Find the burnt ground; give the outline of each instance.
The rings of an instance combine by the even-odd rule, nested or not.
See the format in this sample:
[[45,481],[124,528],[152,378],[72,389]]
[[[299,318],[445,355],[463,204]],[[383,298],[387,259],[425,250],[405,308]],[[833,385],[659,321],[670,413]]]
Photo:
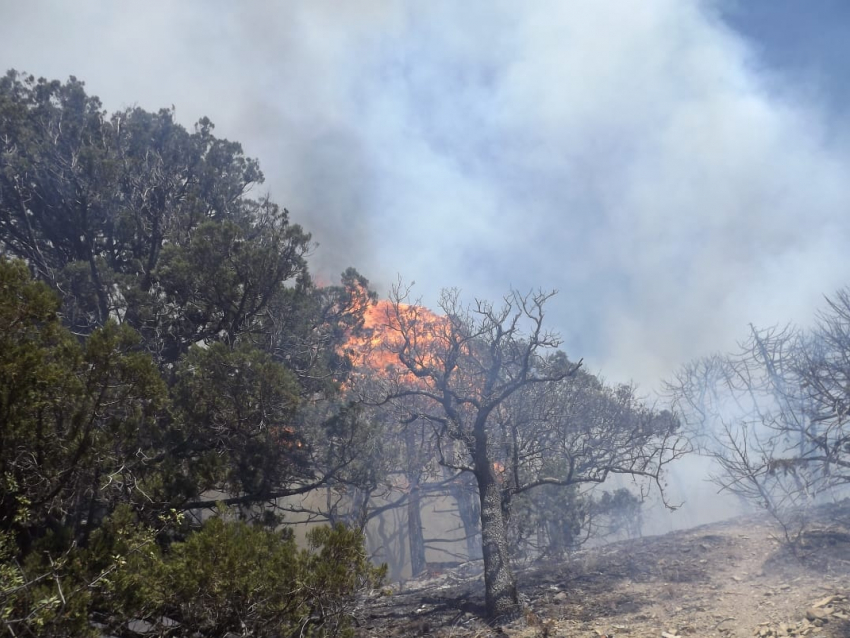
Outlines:
[[505,637],[530,638],[623,636],[634,638],[688,636],[734,638],[740,637],[813,636],[828,638],[850,638],[850,499],[818,510],[797,552],[781,542],[777,528],[767,517],[749,516],[664,535],[622,542],[579,552],[565,562],[531,565],[517,570],[525,610],[512,620],[490,625],[483,620],[483,583],[480,563],[467,563],[459,568],[394,586],[391,594],[369,600],[356,636],[432,636],[440,638]]

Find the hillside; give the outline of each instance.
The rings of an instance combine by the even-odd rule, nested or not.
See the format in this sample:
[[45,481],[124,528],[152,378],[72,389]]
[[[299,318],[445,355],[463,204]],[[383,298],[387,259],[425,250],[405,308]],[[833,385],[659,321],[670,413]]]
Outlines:
[[397,585],[393,595],[371,601],[357,636],[408,636],[467,637],[508,636],[520,638],[626,636],[633,638],[691,636],[728,638],[820,635],[826,638],[846,638],[850,633],[850,499],[821,509],[797,556],[778,540],[776,529],[765,516],[748,516],[678,532],[612,544],[602,548],[582,551],[560,564],[530,565],[520,569],[520,585],[527,607],[522,616],[493,627],[480,620],[483,600],[480,566],[472,563],[441,573],[431,573],[426,578]]

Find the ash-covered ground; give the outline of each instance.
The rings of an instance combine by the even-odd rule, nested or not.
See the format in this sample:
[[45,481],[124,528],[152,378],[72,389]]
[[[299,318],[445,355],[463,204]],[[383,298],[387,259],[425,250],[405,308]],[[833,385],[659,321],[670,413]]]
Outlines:
[[690,636],[726,638],[796,636],[850,638],[850,500],[817,508],[796,552],[783,542],[779,528],[767,516],[743,516],[728,521],[578,552],[565,561],[517,567],[525,608],[521,615],[503,623],[489,624],[483,620],[483,582],[480,563],[468,563],[457,568],[392,586],[393,593],[368,600],[361,619],[357,636],[405,636],[466,637],[511,636],[524,638],[624,636],[630,638]]

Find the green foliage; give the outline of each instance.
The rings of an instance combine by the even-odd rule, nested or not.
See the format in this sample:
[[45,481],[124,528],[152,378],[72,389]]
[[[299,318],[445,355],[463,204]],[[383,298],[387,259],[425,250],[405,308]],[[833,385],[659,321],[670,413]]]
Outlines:
[[[387,570],[370,565],[364,551],[362,534],[342,526],[317,528],[308,533],[309,549],[299,549],[290,530],[277,531],[239,521],[228,520],[223,511],[181,542],[171,544],[165,552],[157,543],[155,531],[141,523],[126,505],[105,520],[86,549],[73,548],[58,556],[44,551],[20,568],[10,560],[15,551],[7,536],[0,537],[0,620],[18,636],[53,635],[96,636],[92,620],[108,631],[120,633],[129,621],[149,622],[155,635],[189,636],[198,635],[220,636],[230,632],[260,636],[275,636],[297,632],[311,637],[348,635],[358,598],[363,592],[380,586]],[[169,526],[180,525],[179,516],[160,523]],[[41,574],[28,580],[25,574]]]
[[[80,562],[86,572],[92,596],[91,609],[95,616],[107,617],[111,615],[121,618],[143,617],[158,605],[158,592],[155,579],[149,578],[149,574],[156,571],[162,560],[162,554],[157,539],[157,530],[141,522],[135,512],[128,505],[120,505],[102,524],[93,535],[88,547],[82,552]],[[173,531],[185,527],[183,516],[173,511],[157,520],[160,536],[167,530]]]
[[540,556],[560,557],[579,548],[589,535],[590,510],[592,499],[580,493],[578,486],[543,485],[535,489],[517,496],[511,502],[511,515],[509,519],[508,536],[512,553],[518,555],[531,548]]
[[306,472],[306,445],[299,440],[291,424],[300,400],[297,380],[291,372],[256,348],[245,345],[232,349],[218,343],[207,348],[193,347],[177,368],[174,396],[185,428],[184,435],[189,441],[185,456],[192,467],[189,473],[196,478],[195,495],[209,489],[225,489],[235,494],[248,494],[262,500],[299,472]]
[[0,478],[5,488],[0,499],[0,528],[37,531],[53,524],[67,528],[73,538],[86,539],[102,517],[122,501],[148,508],[151,523],[163,508],[184,505],[209,490],[227,491],[248,503],[269,500],[295,480],[314,481],[317,473],[353,464],[357,451],[370,443],[353,411],[313,408],[299,412],[303,391],[297,376],[272,356],[245,342],[232,347],[219,342],[191,348],[170,373],[170,390],[140,343],[139,335],[127,326],[108,322],[81,343],[59,324],[58,300],[43,284],[32,282],[21,262],[0,262],[0,316],[10,328],[0,336],[0,445]]
[[643,500],[626,488],[620,488],[612,492],[605,492],[593,502],[593,508],[596,515],[604,517],[607,522],[605,533],[616,534],[623,534],[629,538],[635,538],[642,535],[642,510]]
[[64,527],[74,538],[85,538],[96,523],[97,513],[117,502],[136,502],[145,500],[143,485],[148,470],[138,458],[157,446],[160,436],[161,415],[166,401],[166,388],[148,355],[140,351],[138,336],[129,328],[110,323],[94,332],[82,346],[59,322],[56,312],[58,300],[43,284],[32,282],[22,263],[0,260],[0,321],[9,328],[0,335],[0,479],[4,488],[0,497],[0,529],[18,534],[24,547],[45,528]]
[[31,554],[23,566],[11,559],[15,552],[9,550],[9,536],[2,532],[0,536],[0,626],[15,636],[98,636],[88,621],[88,609],[91,598],[88,589],[76,578],[74,556],[67,553],[54,558],[48,555]]
[[266,333],[256,340],[257,344],[273,355],[276,360],[283,362],[297,374],[305,392],[311,395],[318,394],[329,396],[336,394],[339,382],[344,382],[351,371],[351,361],[342,351],[342,347],[352,334],[359,334],[363,327],[364,312],[375,300],[376,294],[369,289],[369,282],[353,268],[348,268],[342,275],[339,285],[316,288],[310,285],[301,285],[285,289],[271,301],[268,313],[276,319]]
[[156,556],[153,531],[138,523],[129,506],[120,506],[94,534],[89,548],[83,549],[52,533],[39,538],[31,552],[21,561],[17,559],[14,545],[9,534],[0,534],[0,619],[13,636],[97,636],[102,635],[92,623],[95,618],[133,618],[137,607],[128,605],[124,601],[141,602],[144,583],[139,578],[139,568],[144,563],[137,557],[147,548],[145,568]]
[[170,243],[162,248],[159,262],[152,274],[154,281],[150,291],[127,285],[128,312],[127,320],[135,324],[157,346],[157,356],[172,362],[194,343],[220,341],[233,345],[241,338],[269,330],[266,311],[275,298],[283,292],[285,283],[295,278],[306,276],[305,254],[309,238],[299,227],[288,223],[288,213],[266,200],[250,204],[256,215],[250,223],[243,220],[206,221],[198,225],[184,244]]
[[386,566],[373,567],[366,556],[362,543],[363,537],[360,532],[339,524],[332,527],[316,527],[307,534],[311,551],[301,553],[304,564],[305,584],[310,597],[310,603],[314,610],[337,610],[330,613],[337,615],[344,613],[341,603],[350,602],[351,593],[366,588],[378,588],[386,575]]
[[[357,270],[346,270],[339,286],[315,287],[306,269],[311,237],[269,198],[251,199],[246,193],[263,179],[256,161],[245,157],[239,144],[214,137],[212,122],[202,118],[191,133],[175,122],[173,109],[150,113],[134,107],[109,116],[78,80],[50,81],[10,72],[0,82],[0,375],[0,614],[17,635],[85,635],[93,619],[111,628],[132,617],[157,621],[166,612],[206,628],[219,612],[235,623],[256,614],[257,623],[300,624],[315,635],[342,626],[354,590],[377,577],[362,555],[362,539],[340,528],[313,538],[314,552],[297,551],[291,536],[215,519],[196,534],[174,512],[210,506],[215,491],[232,504],[251,506],[335,480],[353,480],[358,456],[371,444],[356,410],[333,404],[351,366],[339,346],[362,326],[363,312],[375,296]],[[208,587],[196,614],[190,600],[190,586]],[[221,559],[205,573],[200,565],[215,545]]]
[[[87,95],[83,84],[72,77],[66,84],[11,72],[0,80],[0,243],[5,253],[25,259],[31,272],[61,295],[61,319],[76,335],[93,336],[98,329],[109,331],[123,346],[135,330],[141,340],[131,348],[148,351],[167,385],[172,405],[128,396],[122,405],[161,406],[157,425],[146,423],[136,449],[118,447],[109,456],[132,477],[99,476],[85,489],[94,493],[104,479],[128,493],[143,494],[158,507],[197,502],[204,489],[227,490],[242,498],[262,501],[286,492],[288,481],[318,482],[336,469],[326,463],[349,463],[351,454],[320,454],[324,467],[304,468],[308,448],[327,447],[328,429],[314,419],[334,418],[340,411],[317,403],[333,398],[351,366],[339,350],[349,331],[358,329],[368,303],[374,298],[367,281],[352,268],[344,272],[340,286],[314,287],[305,264],[311,238],[268,198],[252,199],[246,193],[263,179],[256,161],[245,157],[239,144],[214,137],[212,123],[204,117],[191,133],[175,122],[173,109],[150,113],[135,107],[107,116],[97,98]],[[126,435],[142,414],[124,419]],[[208,357],[192,350],[210,348]],[[72,413],[64,405],[53,412]],[[56,397],[75,396],[62,390]],[[117,462],[123,451],[132,455]]]
[[145,574],[146,581],[159,583],[161,607],[155,613],[178,621],[184,628],[221,635],[229,631],[261,636],[274,636],[304,630],[303,635],[317,636],[336,635],[349,626],[358,591],[379,586],[385,570],[371,566],[365,555],[362,534],[342,527],[315,529],[309,534],[310,550],[298,550],[290,530],[276,531],[242,522],[217,517],[207,521],[202,530],[190,536],[185,542],[174,544],[155,574]]
[[257,624],[280,624],[305,612],[301,607],[302,601],[292,594],[299,589],[297,569],[298,553],[291,534],[275,532],[241,522],[226,522],[219,517],[207,522],[201,531],[189,537],[186,542],[173,546],[168,561],[158,576],[163,592],[167,594],[163,610],[167,615],[201,631],[242,631],[242,623],[253,626]]
[[212,123],[204,117],[191,133],[175,122],[172,109],[151,113],[135,107],[107,116],[97,98],[86,95],[83,83],[72,78],[66,83],[26,77],[11,71],[0,80],[0,240],[8,253],[26,260],[37,277],[62,292],[65,320],[77,333],[87,333],[117,315],[143,334],[147,346],[163,363],[172,363],[192,344],[201,339],[226,337],[231,343],[242,330],[251,330],[260,313],[289,279],[306,280],[306,255],[310,237],[270,200],[252,200],[244,194],[263,179],[256,161],[245,157],[239,144],[214,137]]

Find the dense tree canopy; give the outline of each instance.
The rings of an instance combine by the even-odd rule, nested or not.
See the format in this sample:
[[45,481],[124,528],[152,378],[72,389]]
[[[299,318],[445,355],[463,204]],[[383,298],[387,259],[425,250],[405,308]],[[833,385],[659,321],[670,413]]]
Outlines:
[[140,351],[138,336],[129,328],[110,323],[92,333],[82,345],[58,322],[58,300],[45,286],[31,282],[22,262],[0,262],[0,318],[5,328],[0,340],[0,475],[4,484],[0,501],[0,524],[4,530],[16,531],[25,546],[32,540],[29,535],[47,527],[61,528],[79,539],[89,535],[96,517],[116,502],[143,502],[149,467],[139,459],[158,453],[163,442],[166,387],[147,354]]
[[[365,279],[350,268],[337,286],[316,287],[306,267],[311,237],[268,197],[251,198],[251,190],[263,181],[257,162],[244,156],[238,144],[214,137],[212,123],[203,118],[191,133],[175,122],[173,109],[150,113],[136,107],[108,115],[77,79],[50,82],[10,72],[0,82],[0,367],[0,553],[18,567],[4,568],[0,610],[18,635],[39,631],[38,623],[59,623],[52,631],[78,633],[101,603],[98,569],[112,572],[120,567],[97,552],[117,515],[140,547],[154,540],[164,547],[189,533],[188,519],[177,525],[174,512],[212,508],[219,502],[256,510],[259,520],[274,523],[277,517],[262,516],[262,506],[336,480],[358,455],[357,421],[337,393],[351,367],[340,348],[347,335],[361,325],[363,312],[374,296]],[[309,595],[345,598],[359,583],[336,575]],[[271,535],[261,542],[294,556],[291,536]],[[360,536],[320,537],[354,551]],[[307,607],[299,621],[308,626],[330,622]],[[49,581],[58,587],[42,603],[32,596]],[[80,592],[73,605],[62,597],[62,582]],[[83,625],[61,628],[61,617],[82,619]],[[204,628],[192,615],[182,615],[187,627]],[[256,614],[257,626],[283,616]],[[356,563],[354,574],[365,574],[365,563]],[[211,533],[229,539],[229,528]]]
[[135,107],[108,116],[97,99],[86,94],[81,81],[50,82],[10,72],[0,82],[0,140],[3,162],[0,178],[0,241],[6,254],[24,259],[32,272],[62,296],[61,320],[74,333],[83,337],[116,322],[152,356],[170,390],[171,409],[159,418],[165,424],[159,452],[144,453],[146,466],[171,465],[159,498],[170,503],[191,502],[210,489],[235,492],[247,501],[268,499],[287,492],[294,477],[308,484],[316,482],[303,460],[314,442],[294,433],[300,405],[332,395],[348,367],[338,351],[346,330],[357,327],[369,298],[368,283],[355,270],[347,271],[339,287],[316,288],[306,270],[310,236],[290,221],[288,213],[266,198],[252,199],[249,192],[263,180],[257,161],[245,157],[239,144],[215,138],[212,123],[203,118],[191,133],[175,122],[173,109],[150,113]]

